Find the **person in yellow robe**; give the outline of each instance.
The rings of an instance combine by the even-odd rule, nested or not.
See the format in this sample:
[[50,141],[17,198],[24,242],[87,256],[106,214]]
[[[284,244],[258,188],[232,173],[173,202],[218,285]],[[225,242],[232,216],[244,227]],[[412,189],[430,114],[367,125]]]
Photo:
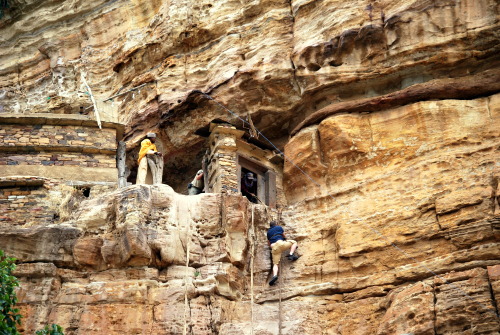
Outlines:
[[156,138],[156,133],[148,133],[146,138],[141,143],[141,147],[138,160],[139,166],[137,175],[136,184],[146,184],[146,179],[148,168],[148,163],[145,155],[157,155],[162,156],[161,152],[158,152],[155,144]]

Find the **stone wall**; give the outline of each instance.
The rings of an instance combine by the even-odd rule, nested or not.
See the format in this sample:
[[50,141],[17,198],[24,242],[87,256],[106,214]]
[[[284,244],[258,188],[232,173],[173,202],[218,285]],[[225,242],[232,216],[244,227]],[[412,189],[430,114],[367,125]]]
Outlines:
[[12,223],[12,225],[22,225],[28,223],[33,223],[42,224],[51,222],[54,218],[53,212],[44,201],[47,197],[47,190],[40,186],[25,186],[21,187],[8,187],[0,189],[0,220],[3,223]]
[[209,139],[210,145],[210,153],[208,159],[208,171],[207,181],[210,186],[210,191],[215,192],[230,192],[237,193],[239,190],[239,183],[237,171],[237,151],[238,149],[236,141],[243,133],[243,132],[230,125],[216,125]]
[[[270,200],[274,208],[276,204],[276,198],[281,205],[286,203],[282,186],[282,158],[269,149],[264,149],[261,142],[259,146],[250,142],[252,139],[243,138],[245,132],[230,125],[226,125],[212,124],[213,128],[209,138],[210,148],[210,153],[207,157],[208,161],[207,171],[207,178],[210,192],[223,193],[231,192],[234,193],[240,192],[241,174],[241,169],[244,161],[253,166],[248,166],[256,175],[258,182],[257,196],[264,202],[268,204]],[[272,173],[272,181],[266,181],[263,174],[268,171]],[[266,191],[266,187],[271,189]]]
[[24,177],[20,176],[14,177],[0,177],[0,227],[5,229],[16,226],[23,227],[42,226],[67,220],[78,206],[79,202],[85,199],[92,198],[101,193],[116,189],[116,183],[62,181],[59,179],[52,179],[41,177]]
[[60,185],[58,181],[44,178],[34,177],[10,177],[8,178],[0,178],[0,226],[4,227],[29,225],[33,224],[38,225],[42,225],[50,223],[57,219],[58,214],[56,202],[51,201],[50,190],[57,191]]
[[71,148],[78,148],[82,151],[107,152],[112,152],[116,150],[116,131],[113,129],[100,129],[96,127],[65,125],[46,125],[26,124],[22,125],[16,124],[3,124],[0,130],[0,147],[16,146],[16,150],[21,150],[25,147],[36,148],[40,150],[44,148],[50,149],[56,147],[60,151],[71,150]]
[[43,152],[32,154],[17,155],[7,154],[0,154],[0,165],[18,166],[31,165],[56,166],[70,166],[91,167],[116,168],[116,160],[112,155],[96,154],[89,154],[50,152]]
[[[112,181],[117,179],[116,160],[117,142],[121,134],[121,125],[106,122],[101,130],[96,123],[84,116],[30,115],[12,115],[2,114],[0,118],[1,127],[0,132],[0,176],[38,176],[71,180],[102,181]],[[98,169],[92,172],[91,168]]]

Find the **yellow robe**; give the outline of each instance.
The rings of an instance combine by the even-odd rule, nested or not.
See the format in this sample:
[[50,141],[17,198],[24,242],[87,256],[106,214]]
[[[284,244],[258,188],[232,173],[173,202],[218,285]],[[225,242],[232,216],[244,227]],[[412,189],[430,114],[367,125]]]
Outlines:
[[146,139],[141,142],[141,148],[139,154],[138,163],[140,163],[141,159],[146,155],[149,150],[153,150],[153,151],[157,152],[157,149],[155,145],[148,139]]

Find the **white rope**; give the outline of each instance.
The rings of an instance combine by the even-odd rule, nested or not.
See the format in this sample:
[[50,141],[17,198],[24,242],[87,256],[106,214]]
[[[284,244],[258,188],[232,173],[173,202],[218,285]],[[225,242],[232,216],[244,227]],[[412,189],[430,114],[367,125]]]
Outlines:
[[250,278],[251,292],[250,291],[251,297],[251,331],[251,335],[255,334],[254,333],[254,268],[255,246],[255,239],[254,216],[254,205],[250,205],[252,206],[251,215],[251,230],[250,234],[251,242],[251,251],[250,268],[251,274]]
[[[184,309],[184,322],[183,335],[187,335],[187,313],[189,308],[188,303],[188,287],[189,269],[190,247],[191,236],[190,235],[190,231],[191,223],[189,218],[187,221],[186,240],[186,257],[185,280],[185,286]],[[188,206],[188,213],[190,214],[190,206]],[[190,218],[190,215],[188,217]]]
[[282,284],[284,280],[284,275],[282,272],[282,263],[283,257],[281,254],[280,260],[278,274],[282,277],[280,281],[279,279],[279,307],[278,324],[279,330],[278,334],[281,335],[282,335]]
[[89,95],[94,107],[94,114],[96,118],[97,123],[100,129],[102,129],[100,117],[99,112],[97,108],[97,104],[95,99],[92,93],[91,89],[86,80],[86,77],[84,72],[82,70],[81,75],[82,81],[86,87],[88,91]]

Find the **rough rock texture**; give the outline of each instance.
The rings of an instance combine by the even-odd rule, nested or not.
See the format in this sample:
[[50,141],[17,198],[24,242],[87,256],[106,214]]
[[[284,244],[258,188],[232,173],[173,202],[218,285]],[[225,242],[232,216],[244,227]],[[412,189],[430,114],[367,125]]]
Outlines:
[[[192,91],[199,90],[209,93],[241,115],[250,112],[257,127],[282,144],[284,137],[307,115],[333,103],[383,95],[434,79],[455,78],[477,74],[498,66],[499,57],[498,28],[499,4],[493,0],[409,0],[303,1],[267,0],[235,1],[182,0],[170,1],[104,0],[89,2],[79,0],[42,2],[9,0],[10,7],[0,21],[0,112],[23,113],[53,112],[68,113],[90,112],[91,103],[80,75],[85,73],[103,119],[117,120],[127,124],[126,138],[131,140],[130,149],[151,127],[159,130],[167,152],[165,179],[170,185],[185,185],[190,179],[177,171],[188,166],[192,175],[197,171],[191,162],[200,156],[203,140],[194,135],[194,131],[216,117],[234,119],[218,106]],[[111,100],[103,100],[120,93],[126,93]]]
[[[355,256],[344,256],[327,223],[317,229],[290,223],[287,227],[299,241],[302,257],[296,262],[283,261],[279,286],[268,287],[270,262],[265,234],[268,219],[275,214],[262,205],[253,205],[239,195],[208,194],[197,196],[178,195],[167,185],[129,187],[84,200],[68,221],[56,224],[12,228],[4,225],[0,239],[0,244],[7,253],[18,258],[16,274],[22,280],[18,294],[21,311],[25,316],[22,329],[28,335],[49,321],[63,325],[66,334],[182,334],[185,326],[188,334],[252,334],[278,334],[280,328],[282,334],[494,334],[500,330],[500,323],[496,313],[498,297],[498,243],[485,237],[473,247],[450,251],[441,237],[433,236],[436,242],[426,241],[427,249],[419,248],[425,255],[413,253],[413,257],[425,258],[433,245],[432,255],[420,264],[406,260],[389,247]],[[254,285],[250,284],[252,251],[252,243],[255,249],[253,273]],[[307,228],[309,239],[299,234]],[[493,233],[484,227],[483,236]],[[292,219],[287,212],[284,221]]]
[[[18,296],[22,312],[25,316],[22,329],[28,335],[48,322],[54,322],[63,326],[66,334],[181,334],[185,325],[189,334],[231,333],[222,329],[235,318],[233,309],[248,305],[249,230],[255,227],[260,233],[258,250],[265,251],[263,230],[268,222],[267,208],[256,205],[252,210],[246,199],[239,196],[225,196],[210,194],[193,197],[178,195],[168,186],[133,186],[85,201],[69,220],[63,223],[37,227],[3,228],[0,243],[7,253],[17,258],[20,264],[15,272],[22,284]],[[266,257],[256,262],[255,273],[259,288],[265,287],[268,274],[269,261]]]
[[[303,129],[286,144],[285,151],[296,166],[286,161],[284,186],[291,206],[287,218],[296,235],[308,237],[301,242],[307,251],[300,260],[309,264],[309,270],[295,273],[301,278],[320,278],[322,290],[368,291],[383,296],[385,285],[400,285],[406,282],[424,281],[413,289],[396,289],[385,296],[391,303],[380,311],[370,310],[369,316],[378,315],[376,331],[372,329],[359,333],[404,334],[496,334],[498,330],[498,312],[495,275],[500,255],[498,216],[499,147],[500,95],[465,101],[457,100],[422,102],[369,114],[338,114],[325,119],[318,125]],[[437,275],[433,282],[425,279]],[[449,271],[458,272],[443,275]]]
[[284,261],[278,287],[268,287],[270,262],[264,234],[268,219],[277,214],[257,205],[253,212],[256,235],[253,294],[251,285],[252,207],[238,195],[207,194],[195,197],[177,196],[169,186],[132,186],[85,200],[69,219],[27,226],[22,223],[1,225],[0,248],[19,259],[18,275],[23,283],[19,293],[26,335],[48,322],[59,322],[69,334],[183,334],[288,334],[499,334],[500,192],[500,98],[498,87],[500,3],[494,0],[354,0],[144,1],[11,0],[0,21],[0,113],[94,113],[80,75],[85,74],[104,120],[125,122],[129,167],[133,169],[138,142],[146,131],[156,130],[166,159],[164,182],[181,191],[198,168],[207,143],[193,133],[216,117],[235,122],[236,118],[194,90],[204,91],[243,117],[250,113],[256,126],[286,152],[283,183],[287,199],[282,218],[290,236],[299,241],[301,258],[295,263]]

